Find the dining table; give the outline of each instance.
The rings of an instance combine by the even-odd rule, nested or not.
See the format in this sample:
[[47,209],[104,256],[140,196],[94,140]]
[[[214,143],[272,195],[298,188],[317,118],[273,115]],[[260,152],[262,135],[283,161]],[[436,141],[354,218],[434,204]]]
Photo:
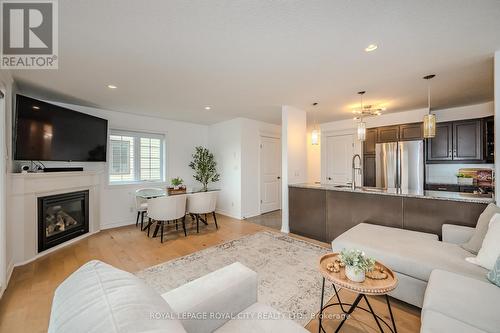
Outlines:
[[[220,189],[208,189],[206,190],[202,188],[187,188],[185,192],[180,192],[169,194],[167,190],[161,191],[154,189],[146,189],[142,191],[138,194],[136,196],[147,200],[159,197],[186,194],[192,194],[206,192],[220,191]],[[149,227],[153,224],[150,218],[148,224],[143,230],[148,229],[148,236],[149,234]],[[158,224],[153,233],[153,238],[157,237],[158,233]],[[203,224],[207,224],[206,221],[202,220]]]

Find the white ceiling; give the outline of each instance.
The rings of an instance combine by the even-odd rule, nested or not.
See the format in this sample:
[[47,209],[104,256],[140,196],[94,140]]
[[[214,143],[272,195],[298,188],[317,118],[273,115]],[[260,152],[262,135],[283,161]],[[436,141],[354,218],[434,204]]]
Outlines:
[[[12,72],[21,89],[42,97],[69,102],[81,103],[119,111],[160,116],[166,118],[208,124],[236,117],[246,117],[280,124],[281,106],[286,104],[309,110],[312,102],[319,101],[318,122],[349,118],[351,109],[360,103],[356,91],[366,90],[365,103],[383,104],[392,112],[424,107],[426,103],[426,86],[421,77],[431,72],[438,75],[433,81],[433,103],[436,109],[493,100],[493,53],[500,48],[500,0],[396,0],[252,1],[212,0],[208,1],[164,0],[67,0],[59,2],[59,70],[21,70]],[[363,48],[372,43],[378,44],[378,50],[367,54]],[[107,84],[118,85],[118,90],[107,89]],[[212,106],[212,111],[203,110],[206,105]]]

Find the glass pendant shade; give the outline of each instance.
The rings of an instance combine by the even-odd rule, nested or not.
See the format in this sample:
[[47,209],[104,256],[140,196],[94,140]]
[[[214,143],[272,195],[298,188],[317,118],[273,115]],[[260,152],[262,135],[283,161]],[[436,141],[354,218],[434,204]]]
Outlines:
[[[424,116],[423,126],[424,128],[424,138],[434,138],[436,134],[436,116],[433,114],[428,114]],[[359,129],[358,132],[359,134]]]
[[366,123],[362,121],[361,120],[358,124],[357,128],[357,132],[358,140],[363,141],[365,141],[366,137]]
[[319,137],[320,135],[319,130],[315,129],[313,129],[311,133],[311,144],[314,145],[319,145]]

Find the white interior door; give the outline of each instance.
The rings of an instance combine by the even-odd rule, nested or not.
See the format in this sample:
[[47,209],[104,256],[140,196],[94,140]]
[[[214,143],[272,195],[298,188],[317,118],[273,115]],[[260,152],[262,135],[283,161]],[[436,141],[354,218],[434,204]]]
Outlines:
[[354,134],[346,134],[342,135],[328,136],[326,142],[326,153],[327,157],[326,166],[327,169],[325,183],[336,185],[350,185],[352,178],[352,168],[351,170],[352,157],[354,153]]
[[260,163],[260,199],[261,197],[260,212],[263,213],[281,209],[281,148],[280,139],[276,138],[261,136]]

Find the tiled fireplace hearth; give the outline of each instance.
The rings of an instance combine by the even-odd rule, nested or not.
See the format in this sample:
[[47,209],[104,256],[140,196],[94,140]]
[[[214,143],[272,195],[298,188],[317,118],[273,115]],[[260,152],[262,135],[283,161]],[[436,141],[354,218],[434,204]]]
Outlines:
[[89,190],[81,191],[48,196],[38,198],[38,253],[55,246],[82,235],[89,231]]
[[83,237],[90,235],[100,230],[100,191],[103,174],[100,172],[87,171],[83,172],[67,172],[20,174],[11,174],[9,187],[11,195],[9,199],[7,212],[8,216],[8,227],[13,238],[7,240],[13,252],[13,262],[9,265],[21,265],[47,253],[57,249]]

